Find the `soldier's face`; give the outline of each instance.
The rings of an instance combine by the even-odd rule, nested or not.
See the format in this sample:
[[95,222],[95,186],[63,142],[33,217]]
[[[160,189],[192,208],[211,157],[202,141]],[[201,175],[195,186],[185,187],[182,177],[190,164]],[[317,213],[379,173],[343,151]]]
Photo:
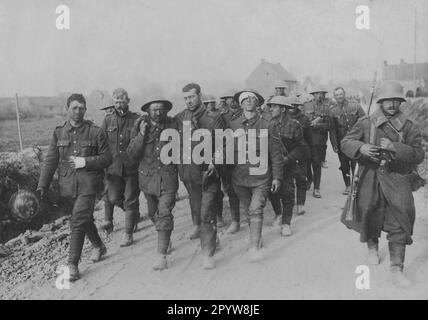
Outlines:
[[258,106],[258,101],[256,97],[250,96],[242,101],[242,106],[245,111],[251,112],[256,111],[256,110]]
[[118,96],[113,96],[113,102],[116,109],[116,110],[123,111],[127,111],[128,109],[129,99],[127,95],[122,95]]
[[345,99],[345,92],[342,90],[340,89],[335,91],[334,96],[335,98],[338,103],[342,104]]
[[298,107],[300,106],[297,105],[293,105],[293,107],[288,109],[287,111],[289,114],[294,115],[298,113],[299,109]]
[[157,103],[152,103],[149,108],[149,116],[153,121],[157,123],[161,123],[165,118],[166,114],[166,109],[163,103],[161,102],[155,102]]
[[192,88],[189,92],[184,92],[183,94],[186,106],[190,111],[192,111],[198,108],[201,104],[201,94],[196,92],[196,89]]
[[381,101],[380,105],[382,110],[386,116],[392,116],[396,114],[399,110],[400,104],[401,106],[401,101],[396,99],[388,99],[390,100],[385,100]]
[[86,105],[78,101],[72,101],[69,106],[67,111],[69,119],[76,123],[80,123],[83,121],[86,110]]
[[276,118],[280,116],[282,112],[282,110],[283,110],[281,106],[277,104],[272,104],[270,107],[271,112],[272,116],[272,118]]
[[317,92],[313,94],[314,96],[314,100],[318,102],[320,102],[324,99],[325,93],[321,92]]
[[204,103],[204,104],[208,110],[213,111],[217,110],[216,109],[216,103],[214,102],[207,102],[209,103]]
[[276,94],[274,95],[281,96],[287,96],[286,91],[285,93],[285,88],[275,88],[275,90]]
[[232,107],[232,104],[234,100],[232,97],[228,97],[225,99],[225,103],[228,107]]

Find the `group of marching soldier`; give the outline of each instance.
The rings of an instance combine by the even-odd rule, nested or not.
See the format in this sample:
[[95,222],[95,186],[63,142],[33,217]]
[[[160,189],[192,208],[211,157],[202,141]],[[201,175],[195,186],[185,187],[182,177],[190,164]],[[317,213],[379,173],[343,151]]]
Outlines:
[[[101,227],[107,234],[113,231],[113,213],[115,205],[121,207],[125,214],[125,232],[122,247],[130,246],[140,218],[139,197],[141,190],[147,201],[147,212],[157,231],[158,239],[157,258],[153,268],[160,271],[168,267],[167,255],[171,245],[171,234],[174,228],[173,210],[180,179],[188,192],[193,226],[189,239],[200,239],[204,269],[215,268],[214,254],[219,243],[216,229],[225,227],[222,214],[224,193],[228,196],[232,221],[225,232],[238,233],[243,217],[248,219],[250,238],[249,258],[252,263],[262,260],[260,249],[262,240],[263,212],[267,199],[271,202],[282,237],[292,235],[291,222],[294,206],[298,216],[305,213],[306,192],[313,186],[313,197],[320,198],[321,175],[329,134],[333,151],[338,154],[345,187],[344,194],[351,193],[351,177],[358,160],[361,194],[357,199],[359,217],[355,228],[361,235],[361,242],[367,242],[370,263],[379,264],[378,239],[382,230],[388,233],[392,274],[394,282],[405,287],[409,283],[403,273],[404,254],[405,246],[410,244],[414,219],[414,205],[410,186],[403,177],[423,158],[420,133],[399,109],[400,102],[405,101],[400,87],[395,83],[384,83],[376,101],[381,107],[376,114],[367,116],[357,102],[346,100],[345,89],[338,87],[333,91],[334,101],[326,98],[327,91],[319,87],[312,89],[313,101],[302,102],[297,94],[289,95],[287,86],[282,80],[275,84],[275,95],[266,100],[255,90],[230,91],[221,96],[219,102],[212,96],[202,94],[200,86],[195,83],[187,84],[182,90],[186,109],[171,117],[169,113],[174,105],[164,97],[152,97],[142,106],[143,116],[129,110],[129,96],[123,88],[116,89],[112,94],[113,105],[105,108],[106,114],[100,127],[85,119],[86,101],[82,94],[72,94],[67,101],[68,121],[55,129],[41,173],[38,190],[43,198],[57,169],[61,195],[73,200],[69,254],[70,280],[77,280],[79,276],[78,266],[86,234],[94,247],[91,260],[97,263],[107,251],[94,224],[93,213],[97,193],[104,192],[105,217]],[[192,130],[205,129],[213,133],[217,129],[243,129],[247,135],[249,129],[268,130],[268,170],[262,174],[252,175],[249,170],[256,165],[249,162],[220,165],[216,163],[164,164],[161,158],[162,147],[169,142],[159,139],[164,129],[175,129],[183,136],[183,123],[190,122]],[[389,154],[387,171],[383,167],[385,153]],[[257,134],[256,152],[260,153],[260,136]],[[199,142],[191,141],[192,150]],[[239,150],[235,147],[235,160]]]

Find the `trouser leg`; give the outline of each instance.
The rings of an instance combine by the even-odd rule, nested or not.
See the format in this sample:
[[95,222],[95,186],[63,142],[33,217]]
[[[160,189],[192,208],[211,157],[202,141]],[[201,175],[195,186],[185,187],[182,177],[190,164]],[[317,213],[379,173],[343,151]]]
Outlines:
[[247,187],[234,184],[233,187],[237,196],[239,200],[240,206],[239,205],[240,216],[246,218],[248,222],[249,221],[249,217],[248,213],[252,195],[251,189]]
[[251,200],[248,212],[250,223],[250,246],[252,247],[259,248],[260,246],[262,233],[263,215],[263,210],[265,206],[269,191],[269,185],[263,185],[257,187],[251,188]]
[[[210,191],[202,191],[201,216],[201,226],[200,237],[202,252],[205,255],[209,256],[213,256],[216,248],[216,239],[217,233],[216,222],[217,218],[216,213],[216,202],[218,198],[218,192],[214,192]],[[218,191],[219,191],[221,185],[218,185]]]
[[282,224],[290,225],[291,223],[293,211],[295,192],[293,175],[285,173],[283,181],[280,191],[281,195],[280,196],[282,200]]
[[279,216],[282,215],[283,207],[282,209],[281,196],[280,190],[275,194],[269,191],[268,198],[271,203],[275,216]]
[[313,175],[314,185],[314,189],[320,189],[321,177],[322,169],[321,165],[315,164],[317,165],[313,165]]
[[74,202],[70,223],[71,233],[70,238],[69,257],[68,262],[73,265],[78,265],[83,247],[85,235],[86,234],[94,247],[99,247],[102,243],[94,224],[93,213],[96,195],[78,195]]
[[306,173],[306,169],[307,165],[306,162],[302,162],[304,163],[299,163],[298,169],[294,177],[297,190],[296,193],[297,205],[303,205],[305,204],[306,196],[307,182]]
[[224,192],[228,195],[230,208],[231,216],[232,220],[238,222],[240,221],[239,206],[239,200],[233,188],[233,186],[231,180],[231,173],[230,175],[223,177],[222,178],[222,182],[224,190]]
[[190,202],[192,221],[194,226],[200,226],[201,224],[201,207],[202,191],[202,187],[201,185],[197,185],[190,182],[186,182],[184,183],[189,196],[189,204]]
[[339,169],[341,170],[343,179],[345,184],[345,186],[349,187],[351,183],[351,160],[344,154],[339,150],[338,155],[340,163],[340,167]]
[[139,199],[140,191],[138,181],[138,175],[137,174],[133,175],[127,176],[123,179],[125,180],[125,185],[123,199],[123,207],[125,211],[130,211],[134,212],[134,221],[137,223],[140,217],[139,203]]

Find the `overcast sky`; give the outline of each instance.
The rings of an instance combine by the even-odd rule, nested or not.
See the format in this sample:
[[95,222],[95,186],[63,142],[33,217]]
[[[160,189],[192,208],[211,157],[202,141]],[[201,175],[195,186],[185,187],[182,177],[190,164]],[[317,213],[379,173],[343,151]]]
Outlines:
[[[422,0],[339,0],[179,0],[76,0],[68,1],[46,0],[0,0],[0,95],[7,96],[17,92],[23,95],[48,95],[63,91],[78,91],[87,92],[93,89],[111,89],[120,86],[136,91],[148,81],[160,83],[168,91],[178,90],[188,81],[207,83],[219,81],[242,83],[263,57],[272,62],[279,62],[301,81],[308,75],[321,77],[324,82],[345,80],[350,78],[371,79],[374,69],[381,66],[383,60],[397,64],[402,57],[408,62],[413,62],[414,5],[418,8],[417,62],[428,62],[428,1]],[[71,30],[56,30],[56,6],[67,3],[71,12]],[[370,9],[370,30],[359,30],[355,28],[356,5],[367,4]],[[382,51],[379,45],[384,36]]]

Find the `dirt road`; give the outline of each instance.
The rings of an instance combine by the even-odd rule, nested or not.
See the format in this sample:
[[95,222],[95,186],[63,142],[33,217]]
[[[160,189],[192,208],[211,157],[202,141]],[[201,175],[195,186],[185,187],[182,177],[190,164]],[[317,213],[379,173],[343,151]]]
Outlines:
[[[278,228],[272,226],[273,214],[270,204],[266,207],[263,233],[264,261],[258,264],[249,263],[247,257],[249,230],[244,223],[240,232],[234,235],[226,235],[223,229],[219,231],[220,248],[216,255],[217,268],[209,271],[202,269],[199,240],[190,241],[187,236],[191,228],[191,222],[188,200],[178,201],[175,210],[175,229],[173,233],[173,251],[169,257],[170,268],[159,273],[151,270],[156,248],[156,232],[148,220],[140,224],[140,231],[135,235],[136,243],[127,249],[118,247],[124,230],[119,208],[116,214],[116,230],[108,244],[108,253],[105,259],[97,264],[82,264],[80,268],[82,279],[72,284],[70,290],[58,290],[53,282],[44,287],[32,287],[29,281],[14,289],[20,298],[59,299],[428,299],[428,218],[425,200],[426,189],[416,192],[417,216],[413,245],[408,247],[405,266],[405,272],[413,283],[409,289],[401,290],[394,287],[388,280],[389,257],[387,243],[384,234],[380,242],[381,265],[370,268],[370,290],[357,289],[355,285],[357,277],[356,270],[357,266],[366,264],[366,247],[359,242],[358,234],[345,228],[339,221],[339,216],[346,197],[341,194],[343,187],[336,155],[328,154],[329,169],[323,169],[321,193],[323,199],[316,199],[308,192],[307,211],[305,215],[293,218],[292,228],[295,234],[287,238],[280,237]],[[225,216],[229,222],[230,216],[225,200]],[[97,211],[97,220],[102,218],[102,211]]]

